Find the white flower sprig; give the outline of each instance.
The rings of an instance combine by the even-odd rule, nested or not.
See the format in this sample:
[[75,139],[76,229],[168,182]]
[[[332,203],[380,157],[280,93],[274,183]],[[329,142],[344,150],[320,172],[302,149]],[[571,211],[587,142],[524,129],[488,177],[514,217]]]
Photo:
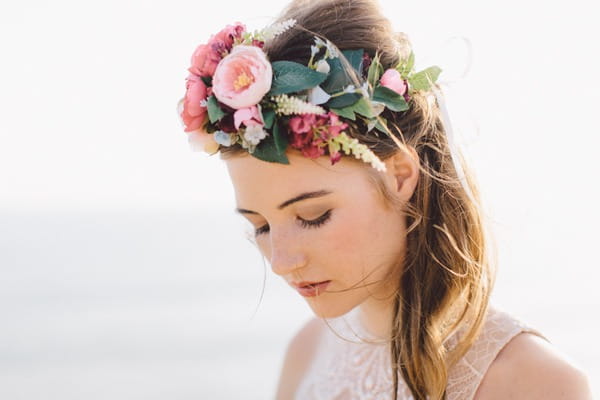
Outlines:
[[291,97],[285,94],[280,95],[270,98],[277,104],[276,113],[280,115],[291,115],[310,114],[314,114],[321,115],[326,113],[325,109],[319,106],[304,101],[297,97]]
[[267,27],[260,31],[256,32],[253,36],[258,39],[263,41],[267,41],[271,40],[277,36],[280,35],[293,27],[296,23],[296,19],[289,19],[278,23],[276,23]]

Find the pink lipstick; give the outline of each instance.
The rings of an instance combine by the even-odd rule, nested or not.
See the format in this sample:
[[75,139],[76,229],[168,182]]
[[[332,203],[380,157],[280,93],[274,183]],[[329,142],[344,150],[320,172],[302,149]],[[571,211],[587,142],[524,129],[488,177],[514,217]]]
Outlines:
[[307,282],[301,282],[297,284],[295,283],[292,284],[302,296],[307,297],[313,297],[318,295],[324,292],[324,291],[331,282],[332,281],[328,281],[316,282],[311,283]]

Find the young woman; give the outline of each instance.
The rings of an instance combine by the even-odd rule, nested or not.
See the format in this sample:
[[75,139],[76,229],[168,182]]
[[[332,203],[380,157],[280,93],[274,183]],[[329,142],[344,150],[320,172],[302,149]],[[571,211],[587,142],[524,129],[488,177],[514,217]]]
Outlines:
[[395,34],[372,0],[364,0],[293,1],[273,26],[250,35],[240,23],[225,28],[195,50],[180,113],[191,142],[209,153],[219,152],[227,165],[236,195],[238,211],[254,225],[257,247],[280,276],[309,303],[316,316],[293,338],[284,361],[277,397],[283,399],[591,399],[586,376],[560,356],[541,333],[488,303],[494,280],[476,186],[449,141],[450,132],[436,80],[439,67],[414,72],[414,56],[405,37]]

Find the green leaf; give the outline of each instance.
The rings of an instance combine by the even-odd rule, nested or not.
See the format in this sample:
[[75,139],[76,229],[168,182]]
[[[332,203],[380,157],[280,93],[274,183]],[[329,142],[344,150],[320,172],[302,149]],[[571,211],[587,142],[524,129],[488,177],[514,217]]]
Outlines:
[[[345,87],[351,84],[355,84],[354,80],[351,77],[350,71],[347,70],[339,57],[326,60],[330,67],[330,71],[325,81],[321,86],[321,88],[330,94],[334,94],[343,91]],[[359,77],[361,77],[362,71],[362,59],[364,52],[361,48],[357,50],[346,50],[341,52],[348,61],[350,65],[355,71]]]
[[357,93],[347,93],[340,96],[332,97],[325,105],[330,108],[342,108],[350,106],[358,101],[361,97],[361,95]]
[[410,86],[413,90],[429,90],[433,84],[437,79],[442,70],[436,66],[432,66],[413,75],[408,78]]
[[358,49],[354,50],[346,50],[342,51],[342,53],[352,67],[360,78],[362,75],[363,60],[364,50],[362,49]]
[[274,132],[260,142],[255,149],[251,154],[255,157],[259,159],[264,161],[285,164],[289,164],[289,161],[284,151],[279,151],[276,138]]
[[219,106],[217,100],[215,96],[210,96],[207,102],[207,107],[210,123],[214,123],[221,120],[226,114]]
[[273,134],[275,145],[277,149],[277,151],[285,156],[285,152],[289,143],[289,141],[287,135],[283,132],[282,134],[278,121],[277,123],[276,121],[273,127]]
[[340,116],[351,120],[354,121],[356,118],[355,114],[353,110],[353,106],[348,106],[350,107],[340,108],[341,109],[330,108],[331,111]]
[[266,130],[271,129],[275,120],[275,111],[271,109],[264,110],[263,108],[262,112],[262,116],[265,128]]
[[411,51],[409,58],[407,60],[403,60],[396,68],[401,75],[402,78],[405,79],[409,76],[414,66],[415,58],[414,53]]
[[208,77],[204,76],[206,77],[201,77],[202,82],[208,87],[211,87],[212,85],[212,77]]
[[376,101],[385,104],[387,108],[391,109],[393,111],[403,111],[408,110],[409,106],[403,96],[388,88],[383,86],[379,86],[375,88],[373,96],[373,101]]
[[375,129],[383,133],[388,134],[389,134],[387,126],[387,122],[384,118],[380,117],[381,118],[377,118],[377,122],[375,125]]
[[315,87],[327,79],[327,74],[322,73],[311,69],[299,63],[288,61],[277,61],[272,63],[272,66],[274,74],[271,88],[269,95],[277,95],[298,92]]
[[354,112],[368,118],[374,118],[376,115],[371,104],[370,103],[366,98],[362,97],[359,101],[352,106]]
[[383,68],[380,62],[379,54],[376,54],[372,61],[368,71],[368,82],[371,88],[375,88],[375,87],[383,73]]

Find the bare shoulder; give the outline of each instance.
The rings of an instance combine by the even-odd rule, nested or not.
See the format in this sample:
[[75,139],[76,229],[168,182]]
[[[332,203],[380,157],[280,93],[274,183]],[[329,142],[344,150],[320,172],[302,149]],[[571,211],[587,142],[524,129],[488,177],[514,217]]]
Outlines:
[[276,399],[292,399],[301,380],[313,356],[319,338],[323,330],[323,324],[320,319],[313,317],[303,326],[293,338],[288,346],[279,380]]
[[518,399],[534,399],[557,400],[561,399],[578,400],[591,400],[592,396],[588,379],[585,373],[569,361],[548,342],[536,335],[524,332],[517,335],[505,345],[487,371],[474,397],[475,400]]

